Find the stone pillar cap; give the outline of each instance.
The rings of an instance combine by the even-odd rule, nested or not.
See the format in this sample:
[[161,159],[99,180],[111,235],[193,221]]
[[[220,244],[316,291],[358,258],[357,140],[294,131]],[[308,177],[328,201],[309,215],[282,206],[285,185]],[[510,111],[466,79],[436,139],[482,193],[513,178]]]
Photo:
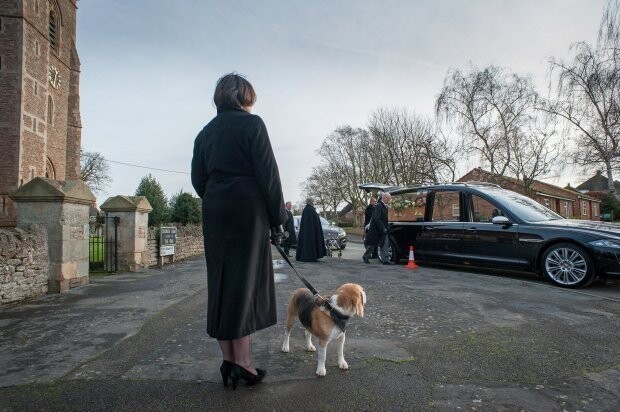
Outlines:
[[59,181],[40,177],[36,177],[13,192],[9,195],[12,200],[18,203],[23,202],[55,202],[91,205],[95,203],[96,199],[88,186],[82,180],[75,180]]
[[131,212],[136,211],[145,213],[149,213],[153,210],[148,200],[145,196],[130,196],[118,195],[113,197],[109,197],[100,207],[100,209],[106,212]]

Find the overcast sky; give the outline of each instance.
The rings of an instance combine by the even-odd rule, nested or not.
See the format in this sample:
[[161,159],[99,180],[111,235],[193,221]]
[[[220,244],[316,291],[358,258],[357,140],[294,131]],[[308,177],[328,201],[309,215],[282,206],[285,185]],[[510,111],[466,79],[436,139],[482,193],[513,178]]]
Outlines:
[[[280,171],[286,200],[301,201],[301,184],[320,161],[315,152],[324,138],[338,126],[366,127],[370,114],[379,107],[396,107],[431,116],[435,99],[450,68],[466,69],[471,62],[480,68],[493,63],[521,74],[532,74],[540,93],[546,93],[549,57],[568,59],[570,45],[579,40],[594,44],[605,0],[342,0],[243,0],[227,1],[197,0],[92,0],[79,2],[77,42],[81,63],[82,148],[102,154],[110,163],[113,181],[108,190],[97,195],[99,204],[113,194],[133,195],[142,177],[150,173],[158,180],[169,197],[183,189],[194,194],[189,175],[193,143],[197,134],[215,114],[212,98],[215,82],[222,74],[237,70],[253,84],[259,97],[253,112],[265,120]],[[576,178],[566,175],[550,183],[575,185],[588,177]],[[179,172],[175,173],[128,166],[116,162]],[[478,164],[463,164],[461,174]]]

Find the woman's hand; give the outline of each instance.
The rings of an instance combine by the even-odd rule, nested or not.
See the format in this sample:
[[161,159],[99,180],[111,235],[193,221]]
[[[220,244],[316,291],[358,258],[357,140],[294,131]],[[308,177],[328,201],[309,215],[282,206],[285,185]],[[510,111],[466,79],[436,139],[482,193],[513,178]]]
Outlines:
[[280,225],[278,226],[273,226],[271,227],[271,231],[270,240],[272,244],[277,246],[281,244],[282,239],[283,235],[282,226]]

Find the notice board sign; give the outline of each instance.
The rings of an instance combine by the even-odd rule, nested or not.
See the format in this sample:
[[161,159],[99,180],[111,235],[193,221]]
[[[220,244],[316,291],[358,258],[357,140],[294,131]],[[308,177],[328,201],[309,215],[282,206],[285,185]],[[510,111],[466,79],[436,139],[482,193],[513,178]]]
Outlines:
[[160,227],[160,256],[174,255],[175,251],[175,247],[177,238],[177,227]]

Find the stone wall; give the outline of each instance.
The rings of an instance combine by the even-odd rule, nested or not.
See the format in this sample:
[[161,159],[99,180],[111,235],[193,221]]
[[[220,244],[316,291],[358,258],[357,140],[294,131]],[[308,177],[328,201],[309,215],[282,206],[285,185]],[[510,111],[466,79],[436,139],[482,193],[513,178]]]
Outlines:
[[48,289],[48,249],[46,229],[41,225],[32,225],[28,231],[20,229],[6,229],[0,228],[0,304],[20,301],[47,293]]
[[[174,259],[176,261],[203,254],[204,252],[202,226],[179,226],[177,229],[177,243],[176,243]],[[152,266],[160,264],[159,255],[159,243],[158,232],[156,228],[149,228],[148,239],[148,248],[150,260],[149,264]],[[164,265],[172,261],[171,256],[165,256],[163,260]]]

